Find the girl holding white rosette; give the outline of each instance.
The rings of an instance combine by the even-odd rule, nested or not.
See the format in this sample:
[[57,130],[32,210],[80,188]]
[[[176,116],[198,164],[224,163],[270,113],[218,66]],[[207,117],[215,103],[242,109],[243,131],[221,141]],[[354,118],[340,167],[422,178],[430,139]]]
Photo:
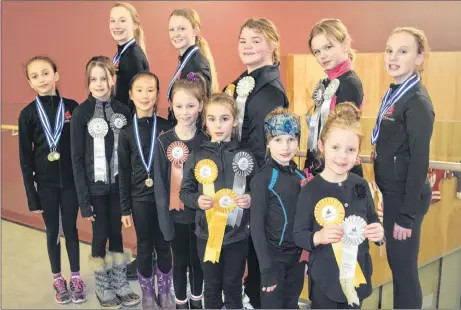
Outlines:
[[[74,110],[73,119],[71,126],[71,152],[74,177],[77,191],[77,195],[82,217],[92,221],[92,247],[89,259],[94,272],[96,295],[102,307],[119,308],[123,305],[128,306],[139,304],[140,297],[132,292],[126,277],[126,268],[129,258],[123,250],[123,245],[120,219],[121,215],[118,177],[118,142],[120,130],[126,125],[130,113],[127,106],[113,99],[116,72],[113,63],[107,56],[97,56],[90,59],[86,66],[86,74],[90,93],[89,97]],[[109,240],[109,252],[106,254],[106,244]]]
[[[183,165],[192,151],[199,149],[203,142],[210,139],[201,129],[197,128],[197,121],[206,100],[206,86],[205,79],[199,74],[191,72],[186,78],[176,81],[171,91],[172,107],[178,122],[176,126],[158,137],[155,152],[155,178],[154,187],[160,227],[165,240],[171,242],[174,263],[173,268],[173,282],[175,290],[176,304],[176,309],[202,309],[203,274],[197,251],[197,238],[195,234],[195,210],[185,207],[179,198],[179,192],[183,175]],[[187,278],[189,268],[190,297],[187,296]]]
[[[197,247],[204,276],[205,288],[204,293],[206,309],[242,309],[242,287],[241,283],[244,272],[248,246],[249,226],[249,215],[250,197],[247,193],[247,179],[253,175],[256,167],[255,161],[251,153],[240,149],[236,140],[232,135],[238,124],[237,118],[238,112],[235,100],[226,93],[213,94],[204,107],[203,118],[207,130],[211,137],[211,141],[206,141],[197,149],[190,153],[185,163],[184,172],[180,193],[180,198],[184,205],[197,211],[195,225],[196,223]],[[241,213],[236,210],[243,209]],[[222,294],[224,291],[224,304]]]
[[[242,148],[249,149],[254,155],[259,166],[264,164],[266,157],[266,148],[264,130],[264,121],[267,114],[278,107],[288,108],[288,99],[280,78],[280,36],[275,26],[271,21],[264,18],[248,19],[241,27],[238,48],[240,59],[247,69],[234,82],[226,87],[225,91],[236,99],[239,111],[238,117],[239,139]],[[245,280],[245,292],[248,297],[253,308],[257,309],[261,307],[260,294],[260,278],[258,262],[252,241],[250,237],[248,259],[248,275]]]
[[372,293],[371,277],[372,273],[372,262],[369,253],[369,244],[366,239],[383,245],[384,231],[376,211],[368,182],[351,171],[354,166],[358,156],[363,136],[360,121],[360,112],[354,104],[347,102],[338,105],[329,115],[319,139],[318,146],[321,158],[325,163],[325,169],[302,188],[299,196],[293,232],[294,242],[303,249],[311,252],[308,263],[309,267],[309,297],[312,302],[311,308],[333,309],[340,308],[360,308],[363,300]]

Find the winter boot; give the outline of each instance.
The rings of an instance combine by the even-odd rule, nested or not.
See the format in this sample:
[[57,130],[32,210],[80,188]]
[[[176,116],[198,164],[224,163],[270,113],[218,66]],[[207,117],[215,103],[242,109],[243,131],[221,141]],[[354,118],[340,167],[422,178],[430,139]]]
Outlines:
[[123,305],[124,306],[133,306],[139,304],[141,299],[140,296],[133,292],[130,286],[126,276],[128,262],[130,261],[129,257],[131,253],[127,252],[123,253],[109,252],[113,259],[113,265],[110,271],[110,280],[111,288],[113,289]]
[[142,290],[142,308],[145,309],[160,309],[160,307],[158,303],[154,288],[154,276],[152,275],[151,277],[147,278],[143,277],[138,271],[137,273],[138,279],[140,286]]
[[115,309],[119,309],[122,305],[120,301],[117,297],[115,293],[112,289],[110,283],[109,269],[107,265],[111,266],[111,260],[107,255],[105,259],[97,257],[92,257],[90,254],[89,261],[90,265],[93,270],[95,278],[95,290],[96,296],[101,306],[105,308]]
[[161,272],[157,267],[155,270],[155,274],[157,278],[158,292],[158,300],[160,305],[162,309],[175,309],[176,305],[175,301],[175,297],[171,290],[172,284],[172,267],[169,272],[170,273],[165,274]]

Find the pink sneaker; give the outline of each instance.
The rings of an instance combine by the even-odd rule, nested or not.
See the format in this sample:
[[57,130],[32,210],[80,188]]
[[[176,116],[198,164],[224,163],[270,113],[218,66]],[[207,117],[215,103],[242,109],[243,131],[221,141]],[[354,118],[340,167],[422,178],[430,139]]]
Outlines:
[[70,281],[70,289],[72,296],[72,302],[77,304],[82,303],[86,301],[87,297],[85,290],[86,285],[80,277],[72,277]]
[[55,299],[57,303],[61,304],[65,304],[71,302],[71,296],[67,288],[67,284],[65,279],[61,278],[58,278],[53,281],[53,285],[55,292]]

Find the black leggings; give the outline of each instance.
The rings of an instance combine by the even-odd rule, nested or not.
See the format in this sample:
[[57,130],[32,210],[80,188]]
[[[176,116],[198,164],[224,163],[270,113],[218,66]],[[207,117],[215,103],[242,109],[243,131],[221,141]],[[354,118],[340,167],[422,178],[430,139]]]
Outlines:
[[315,284],[312,279],[309,284],[310,285],[309,290],[309,295],[311,302],[311,309],[360,309],[364,300],[359,299],[360,306],[355,304],[352,306],[345,302],[336,302],[328,298],[322,291],[321,287]]
[[133,217],[137,239],[137,268],[143,277],[148,278],[152,276],[152,259],[155,243],[155,249],[157,256],[157,263],[158,267],[162,273],[168,273],[172,267],[172,257],[169,243],[165,241],[160,229],[158,219],[157,210],[155,202],[147,202],[133,201],[132,203]]
[[387,257],[390,268],[392,272],[393,282],[393,297],[394,309],[421,309],[422,305],[422,291],[419,278],[418,267],[418,259],[420,240],[421,227],[423,219],[429,207],[431,199],[431,194],[423,196],[418,204],[419,211],[414,220],[412,230],[411,238],[404,240],[396,240],[393,236],[393,230],[395,222],[395,218],[398,211],[396,207],[402,204],[403,198],[390,195],[383,193],[384,207],[383,221],[385,232]]
[[[204,276],[205,288],[204,292],[205,302],[205,309],[221,309],[225,305],[226,309],[243,309],[242,294],[242,280],[245,269],[245,263],[248,251],[248,240],[241,241],[222,246],[219,262],[215,263],[208,262],[203,262],[207,241],[203,239],[197,238],[198,252]],[[223,291],[225,300],[223,304],[222,295]]]
[[122,253],[123,251],[122,231],[120,201],[119,193],[112,193],[107,195],[93,196],[91,197],[93,205],[95,217],[95,221],[92,224],[93,235],[92,238],[92,256],[95,257],[104,258],[106,254],[106,244],[109,239],[109,250],[112,252]]
[[194,232],[195,230],[195,224],[183,224],[175,223],[175,237],[172,242],[173,258],[174,263],[173,266],[174,286],[176,298],[179,301],[183,301],[187,300],[187,270],[189,266],[189,279],[191,290],[191,295],[194,297],[199,297],[202,295],[203,287],[203,274],[197,250],[197,238]]
[[46,227],[47,247],[52,273],[61,273],[61,252],[59,230],[60,215],[61,215],[62,229],[64,233],[71,272],[76,272],[80,271],[79,258],[79,241],[77,227],[78,203],[75,187],[71,186],[63,188],[40,186],[39,184],[37,190],[41,206],[43,211],[42,216]]
[[248,250],[247,265],[248,272],[246,277],[244,281],[244,287],[245,287],[244,291],[250,300],[251,305],[255,309],[261,309],[261,298],[260,291],[261,293],[260,284],[260,274],[259,263],[255,249],[253,243],[251,236],[250,235],[248,246]]

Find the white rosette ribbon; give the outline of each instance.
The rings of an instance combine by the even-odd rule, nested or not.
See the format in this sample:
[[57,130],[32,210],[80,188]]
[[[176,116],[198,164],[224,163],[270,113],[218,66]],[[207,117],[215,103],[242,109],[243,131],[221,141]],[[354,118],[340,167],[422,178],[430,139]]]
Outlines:
[[[246,177],[251,174],[254,168],[254,161],[250,154],[246,152],[241,151],[234,155],[232,166],[235,174],[234,177],[233,190],[237,195],[241,195],[245,194],[246,188]],[[227,225],[232,226],[230,227],[240,226],[241,221],[243,214],[243,210],[237,206],[228,216],[227,221]]]
[[113,114],[110,120],[110,126],[112,130],[114,133],[114,146],[111,161],[111,168],[112,174],[111,179],[113,183],[115,182],[115,178],[118,173],[118,148],[119,134],[121,129],[127,124],[127,120],[125,116],[123,114],[119,113],[114,113],[116,114]]
[[105,151],[105,143],[104,139],[108,132],[109,127],[106,121],[102,118],[92,118],[88,124],[88,130],[89,134],[93,137],[94,159],[94,182],[103,181],[101,182],[108,183],[107,168],[107,163]]
[[238,118],[239,142],[241,139],[243,122],[245,111],[245,107],[247,99],[250,94],[253,90],[255,86],[255,81],[253,77],[249,76],[244,76],[238,83],[236,88],[237,96],[236,100],[238,109]]

